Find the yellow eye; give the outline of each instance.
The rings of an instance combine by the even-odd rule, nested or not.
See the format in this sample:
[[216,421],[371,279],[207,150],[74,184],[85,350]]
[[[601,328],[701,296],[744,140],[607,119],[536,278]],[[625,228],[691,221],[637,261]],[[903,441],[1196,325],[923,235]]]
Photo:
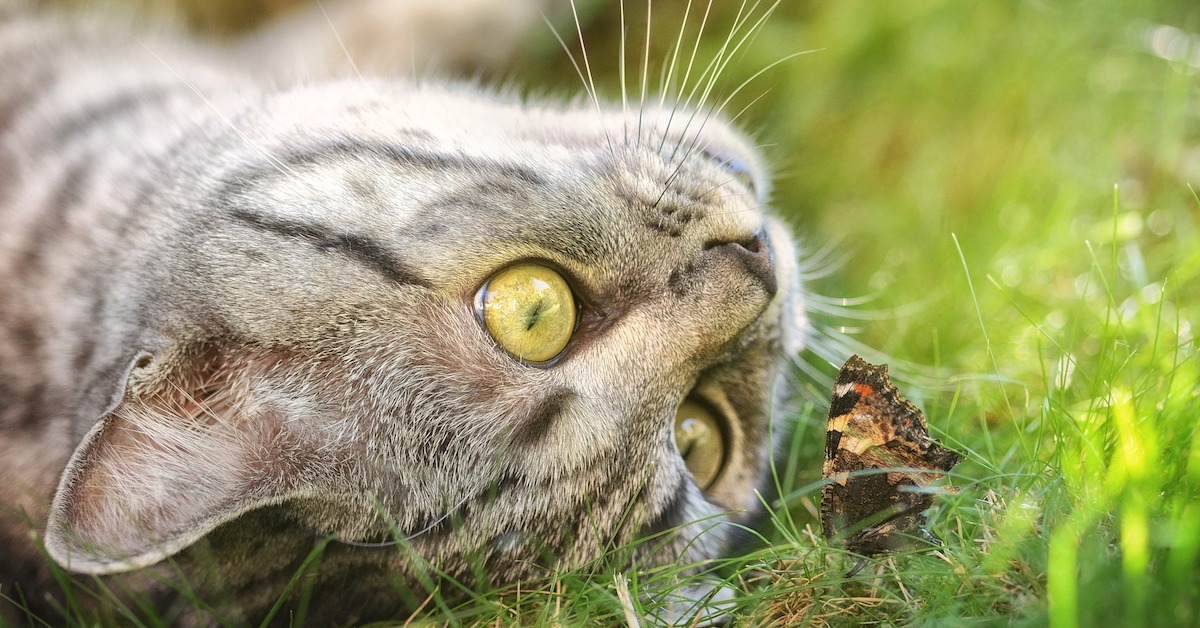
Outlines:
[[708,489],[719,475],[724,465],[725,451],[724,437],[716,416],[708,407],[689,399],[682,403],[676,413],[674,430],[676,446],[688,469],[701,489]]
[[572,336],[576,323],[575,301],[571,289],[561,275],[548,267],[535,264],[522,264],[504,269],[488,280],[480,290],[477,299],[477,308],[488,332],[499,345],[516,358],[530,362],[547,362],[560,354]]

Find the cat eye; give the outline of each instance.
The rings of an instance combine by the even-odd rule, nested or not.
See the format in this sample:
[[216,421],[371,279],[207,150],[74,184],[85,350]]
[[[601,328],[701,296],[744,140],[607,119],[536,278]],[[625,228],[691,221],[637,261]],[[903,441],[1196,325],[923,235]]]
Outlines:
[[476,311],[486,330],[503,349],[519,360],[534,363],[545,363],[555,358],[564,350],[576,327],[576,310],[574,294],[565,279],[556,271],[543,265],[528,263],[508,267],[491,277],[479,290],[476,297]]
[[697,485],[703,490],[711,487],[719,475],[724,465],[725,451],[724,436],[716,415],[708,406],[691,399],[687,399],[681,403],[676,413],[674,428],[676,446],[688,469],[692,474]]

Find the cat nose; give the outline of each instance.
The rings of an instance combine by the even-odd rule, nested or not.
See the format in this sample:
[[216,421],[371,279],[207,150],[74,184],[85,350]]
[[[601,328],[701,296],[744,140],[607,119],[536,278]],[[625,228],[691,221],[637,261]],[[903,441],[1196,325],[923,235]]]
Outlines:
[[773,297],[777,290],[777,282],[772,249],[764,229],[760,230],[748,238],[736,241],[713,241],[705,244],[705,250],[713,250],[732,257],[738,261],[754,279],[760,283],[769,297]]

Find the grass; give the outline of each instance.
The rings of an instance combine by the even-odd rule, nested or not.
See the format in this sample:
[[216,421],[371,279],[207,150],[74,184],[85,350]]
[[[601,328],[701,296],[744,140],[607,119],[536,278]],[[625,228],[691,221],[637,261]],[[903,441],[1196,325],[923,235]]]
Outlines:
[[[1194,326],[1200,323],[1200,165],[1197,103],[1200,12],[1188,1],[1008,2],[788,0],[726,71],[724,85],[734,86],[766,67],[731,103],[777,169],[773,203],[813,251],[833,242],[840,264],[809,287],[814,293],[865,299],[857,318],[817,311],[820,322],[887,357],[905,394],[925,409],[933,431],[945,444],[967,454],[950,479],[962,491],[939,499],[929,518],[946,547],[878,560],[854,578],[842,577],[853,561],[814,535],[830,365],[815,354],[801,356],[822,375],[807,376],[789,445],[777,459],[779,497],[770,502],[763,543],[730,560],[721,575],[741,590],[731,614],[737,625],[1009,624],[1063,628],[1097,625],[1200,625],[1200,370]],[[655,611],[643,594],[679,577],[662,572],[620,577],[561,574],[535,590],[506,589],[453,609],[430,604],[432,622],[610,625]],[[619,98],[617,63],[620,28],[614,14],[594,13],[585,32],[600,91]],[[517,82],[575,94],[580,82],[550,39],[528,57]],[[655,58],[664,59],[676,37],[684,2],[655,4]],[[703,45],[712,56],[737,11],[736,3],[718,3]],[[820,338],[816,345],[835,354],[843,346]],[[642,27],[630,11],[630,42]],[[816,51],[772,66],[788,54]]]

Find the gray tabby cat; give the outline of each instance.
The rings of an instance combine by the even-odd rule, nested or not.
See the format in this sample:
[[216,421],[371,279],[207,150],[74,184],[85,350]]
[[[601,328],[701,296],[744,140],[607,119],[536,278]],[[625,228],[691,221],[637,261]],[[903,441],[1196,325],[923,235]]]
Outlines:
[[[502,584],[597,563],[616,546],[653,535],[627,558],[638,567],[697,563],[722,555],[758,506],[781,361],[798,350],[806,322],[793,243],[783,225],[763,212],[767,185],[754,148],[706,109],[532,102],[471,87],[377,79],[279,81],[277,67],[249,68],[221,51],[130,33],[126,26],[10,12],[0,22],[0,592],[50,617],[60,591],[47,556],[86,587],[99,575],[115,596],[145,599],[168,622],[260,621],[317,546],[325,549],[307,577],[309,619],[339,624],[403,615],[439,581]],[[10,622],[25,614],[0,601]]]

